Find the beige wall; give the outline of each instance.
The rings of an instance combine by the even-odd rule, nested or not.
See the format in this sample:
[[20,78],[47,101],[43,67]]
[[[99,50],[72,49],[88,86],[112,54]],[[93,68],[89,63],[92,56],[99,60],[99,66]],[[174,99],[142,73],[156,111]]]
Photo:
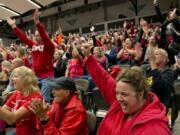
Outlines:
[[[65,16],[64,18],[60,18],[57,16],[51,17],[47,19],[45,19],[45,25],[47,29],[50,33],[52,33],[60,26],[65,31],[69,30],[76,29],[83,27],[89,26],[89,24],[94,24],[102,22],[104,22],[104,7],[101,6],[101,7],[95,10],[83,13],[78,13],[75,15]],[[134,17],[135,15],[134,11],[132,10],[133,8],[132,4],[130,1],[126,1],[125,3],[118,4],[111,6],[107,7],[107,20],[113,20],[118,19],[119,14],[126,15],[124,16],[130,17]],[[142,8],[139,12],[138,14],[140,17],[145,16],[151,15],[155,14],[153,4],[153,0],[138,0],[138,5]],[[170,6],[171,1],[175,2],[177,0],[159,0],[160,6],[162,12],[168,11]],[[27,25],[22,27],[24,28],[33,27]],[[180,0],[178,0],[179,2],[180,5]],[[94,0],[90,0],[92,1]]]

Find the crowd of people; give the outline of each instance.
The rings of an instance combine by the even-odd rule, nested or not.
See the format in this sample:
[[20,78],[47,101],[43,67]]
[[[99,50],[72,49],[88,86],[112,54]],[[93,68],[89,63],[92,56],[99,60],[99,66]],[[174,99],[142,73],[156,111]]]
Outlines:
[[[7,18],[7,22],[22,43],[18,45],[14,43],[9,46],[3,44],[3,41],[0,42],[0,61],[1,65],[0,80],[1,103],[0,112],[0,133],[10,135],[14,134],[21,135],[39,135],[43,134],[48,135],[88,135],[88,130],[86,109],[79,97],[79,93],[76,87],[74,79],[85,79],[89,81],[89,91],[93,91],[93,88],[98,87],[103,96],[110,106],[109,110],[104,119],[98,128],[97,133],[99,135],[151,135],[155,134],[160,135],[171,135],[171,127],[169,123],[176,119],[168,119],[172,99],[174,80],[180,80],[180,32],[180,14],[179,10],[175,8],[168,12],[167,17],[162,16],[157,0],[153,1],[155,10],[159,18],[160,25],[150,23],[143,19],[140,20],[139,25],[135,25],[132,21],[125,21],[122,27],[116,28],[103,33],[94,32],[95,27],[91,27],[90,34],[82,35],[78,33],[72,34],[65,36],[60,28],[51,38],[39,19],[40,12],[36,9],[34,13],[34,22],[37,30],[34,35],[30,30],[24,33],[16,24],[15,19]],[[7,126],[11,129],[6,131]],[[125,68],[121,67],[126,64]]]

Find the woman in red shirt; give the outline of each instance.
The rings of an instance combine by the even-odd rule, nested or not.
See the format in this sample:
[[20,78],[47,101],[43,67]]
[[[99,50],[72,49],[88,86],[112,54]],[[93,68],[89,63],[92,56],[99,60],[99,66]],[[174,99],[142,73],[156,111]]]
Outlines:
[[101,48],[97,46],[95,48],[94,46],[93,53],[93,54],[96,59],[101,65],[104,69],[106,69],[107,61],[106,56],[105,56],[103,51],[102,48]]
[[128,38],[125,40],[124,47],[118,52],[117,57],[118,61],[117,63],[121,65],[121,64],[125,64],[134,65],[135,63],[135,62],[134,58],[136,57],[136,53],[134,48],[133,47],[131,39]]
[[67,70],[66,68],[65,76],[68,76],[74,79],[79,78],[82,76],[83,76],[84,72],[83,67],[83,58],[80,54],[78,48],[74,45],[76,44],[72,43],[72,58],[69,60],[68,61]]
[[12,76],[12,83],[15,90],[12,95],[8,100],[3,107],[0,107],[0,119],[4,120],[6,122],[10,125],[16,124],[16,134],[19,135],[42,135],[42,130],[39,119],[33,113],[28,107],[29,102],[31,102],[32,98],[37,98],[40,100],[42,100],[42,96],[41,96],[37,82],[37,79],[33,71],[30,69],[26,67],[22,66],[22,67],[17,68],[13,71]]

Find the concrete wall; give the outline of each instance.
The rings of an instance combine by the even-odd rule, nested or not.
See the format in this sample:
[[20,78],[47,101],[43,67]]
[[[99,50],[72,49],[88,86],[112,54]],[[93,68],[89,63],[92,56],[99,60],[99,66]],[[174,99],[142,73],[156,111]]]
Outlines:
[[10,46],[11,43],[15,43],[17,41],[15,40],[14,40],[6,38],[1,38],[4,45],[5,46]]
[[[104,22],[106,18],[107,20],[108,21],[118,19],[120,14],[124,15],[128,17],[135,17],[134,9],[132,3],[128,0],[127,1],[123,3],[121,1],[118,5],[118,3],[115,5],[107,5],[106,9],[102,3],[99,8],[95,9],[95,10],[82,13],[73,14],[67,15],[64,17],[60,17],[61,12],[58,15],[54,15],[47,18],[42,19],[48,32],[53,33],[54,33],[54,31],[58,29],[59,25],[64,31],[67,31],[75,29],[79,29],[80,27],[84,27],[96,24],[97,23]],[[142,17],[143,16],[147,16],[155,14],[153,4],[153,0],[137,0],[138,2],[138,15]],[[171,2],[178,3],[178,1],[180,5],[180,0],[159,0],[159,4],[162,12],[164,12],[168,11],[171,4]],[[34,28],[34,27],[33,23],[26,24],[21,26],[25,29],[31,28],[30,29]],[[92,3],[97,0],[91,0]]]
[[[104,7],[100,7],[100,8],[96,10],[83,13],[79,13],[75,15],[67,16],[66,17],[57,19],[57,26],[61,26],[63,30],[68,30],[75,29],[81,27],[89,26],[90,24],[94,24],[105,21],[105,18]],[[129,1],[118,5],[108,6],[107,9],[107,20],[114,20],[119,18],[119,14],[126,15],[124,16],[130,17],[134,17],[135,15],[133,6],[131,2]],[[155,14],[154,9],[152,2],[154,0],[138,0],[138,8],[139,10],[138,15],[141,16],[146,16]],[[165,12],[169,10],[169,5],[170,7],[171,0],[160,0],[160,7],[162,12]]]
[[[121,14],[122,14],[128,17],[132,17],[135,16],[134,9],[132,4],[130,1],[119,5],[115,5],[107,8],[108,18],[108,20],[118,19],[118,15]],[[153,0],[137,0],[138,2],[138,12],[139,10],[138,15],[141,16],[147,16],[153,14],[155,14],[153,4]],[[167,11],[168,11],[171,1],[174,1],[172,0],[159,0],[159,4],[162,12]]]
[[67,30],[74,29],[81,27],[90,26],[88,25],[94,24],[99,22],[103,22],[104,20],[103,8],[99,8],[98,10],[90,11],[88,12],[75,15],[72,15],[68,17],[63,18],[59,18],[57,21],[59,22],[57,24],[62,27],[63,30]]

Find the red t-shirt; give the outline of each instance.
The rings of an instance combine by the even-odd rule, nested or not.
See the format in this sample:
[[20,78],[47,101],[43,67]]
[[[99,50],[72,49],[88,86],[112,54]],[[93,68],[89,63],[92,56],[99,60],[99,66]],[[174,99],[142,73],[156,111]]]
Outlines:
[[74,78],[77,77],[81,77],[83,74],[83,61],[78,59],[70,59],[68,62],[70,74],[70,77]]
[[[133,58],[135,57],[131,57],[131,56],[127,50],[124,50],[123,54],[121,58],[121,61],[126,61],[135,59]],[[130,49],[128,50],[134,50],[134,48]]]
[[[31,114],[22,119],[16,123],[16,134],[19,135],[42,135],[42,129],[40,125],[40,121],[38,119],[35,114],[31,113]],[[6,103],[6,106],[10,107],[12,112],[18,111],[17,110],[21,107],[23,107],[29,110],[30,111],[28,108],[29,103],[30,103],[33,98],[38,98],[42,100],[42,97],[40,93],[39,92],[35,92],[31,94],[32,95],[26,97],[21,94],[20,91],[15,91],[13,94]]]
[[22,57],[22,58],[24,65],[25,66],[31,69],[32,69],[32,66],[29,62],[28,56],[26,56]]

